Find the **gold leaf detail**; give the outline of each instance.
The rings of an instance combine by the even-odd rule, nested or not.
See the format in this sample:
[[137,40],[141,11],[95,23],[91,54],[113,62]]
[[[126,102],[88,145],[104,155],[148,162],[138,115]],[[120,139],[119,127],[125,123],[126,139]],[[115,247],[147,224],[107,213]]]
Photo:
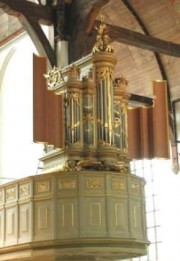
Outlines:
[[37,183],[37,192],[39,193],[46,192],[50,191],[50,183],[48,182],[40,182],[42,183]]
[[30,193],[30,191],[29,184],[25,184],[25,185],[20,186],[20,197],[24,197],[29,195]]
[[112,181],[112,188],[115,190],[124,190],[125,189],[125,185],[124,182],[120,181]]
[[102,187],[102,183],[100,179],[88,179],[87,182],[87,188],[101,188]]
[[15,188],[11,188],[7,190],[6,193],[6,199],[9,200],[15,199],[16,195],[16,189]]
[[59,180],[59,189],[75,189],[76,187],[76,181],[74,180]]

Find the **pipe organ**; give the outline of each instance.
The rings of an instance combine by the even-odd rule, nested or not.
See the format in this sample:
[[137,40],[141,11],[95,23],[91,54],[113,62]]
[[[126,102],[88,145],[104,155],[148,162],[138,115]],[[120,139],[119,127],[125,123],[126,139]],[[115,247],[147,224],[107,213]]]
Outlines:
[[[109,43],[109,37],[106,25],[102,21],[97,31],[97,37],[92,54],[62,69],[53,67],[47,74],[44,59],[35,57],[34,70],[34,140],[54,146],[52,150],[47,151],[41,160],[44,164],[41,174],[26,178],[4,185],[0,189],[0,228],[0,236],[1,256],[2,260],[45,260],[90,261],[121,260],[146,255],[149,242],[147,238],[145,208],[144,179],[130,173],[129,152],[135,157],[147,156],[160,155],[166,156],[168,152],[165,147],[168,143],[168,132],[164,131],[163,135],[157,133],[160,121],[166,130],[167,124],[167,115],[161,116],[161,107],[165,111],[167,106],[164,100],[166,96],[164,84],[158,82],[154,83],[154,90],[157,96],[154,108],[134,108],[128,112],[128,100],[131,96],[126,92],[127,80],[121,77],[114,79],[114,73],[116,61],[112,47]],[[149,147],[151,137],[155,137],[155,145]],[[158,144],[164,144],[160,151]],[[153,125],[151,132],[148,123]],[[149,135],[142,130],[148,130]],[[138,125],[141,121],[142,126]]]

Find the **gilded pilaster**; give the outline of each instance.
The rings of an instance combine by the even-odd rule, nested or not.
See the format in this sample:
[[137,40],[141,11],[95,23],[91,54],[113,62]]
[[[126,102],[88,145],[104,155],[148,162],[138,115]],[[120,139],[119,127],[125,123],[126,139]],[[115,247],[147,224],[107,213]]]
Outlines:
[[121,160],[126,160],[128,156],[128,141],[127,132],[128,134],[127,127],[127,113],[128,101],[130,97],[130,94],[126,92],[126,88],[128,83],[126,79],[122,77],[121,77],[114,79],[114,138],[117,149],[118,147],[120,161]]

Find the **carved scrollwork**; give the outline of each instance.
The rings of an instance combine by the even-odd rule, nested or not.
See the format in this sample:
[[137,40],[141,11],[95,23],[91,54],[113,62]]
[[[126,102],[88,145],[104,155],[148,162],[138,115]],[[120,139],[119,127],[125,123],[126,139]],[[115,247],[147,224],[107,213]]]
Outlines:
[[118,180],[114,180],[113,182],[112,180],[112,189],[115,190],[124,190],[125,189],[125,185],[123,181]]
[[50,190],[50,182],[46,181],[42,182],[38,182],[36,186],[36,189],[38,193],[49,192]]
[[6,199],[8,200],[12,200],[16,198],[16,188],[9,188],[11,189],[7,189],[6,194]]
[[71,189],[75,189],[76,187],[76,183],[75,179],[65,179],[63,180],[59,180],[59,188],[60,190]]
[[62,73],[60,69],[54,66],[53,69],[48,72],[49,73],[44,75],[44,76],[46,79],[46,81],[48,88],[52,89],[56,87],[57,85],[62,83],[64,82],[64,78]]
[[108,80],[109,78],[109,83],[110,85],[110,80],[113,76],[113,70],[109,68],[105,67],[103,67],[99,68],[96,72],[96,76],[97,82],[98,83],[103,80],[107,78]]
[[29,195],[30,193],[30,188],[29,184],[23,184],[25,185],[21,185],[20,188],[20,197],[24,197]]
[[87,188],[94,189],[101,188],[102,186],[102,180],[100,179],[88,179],[86,183]]

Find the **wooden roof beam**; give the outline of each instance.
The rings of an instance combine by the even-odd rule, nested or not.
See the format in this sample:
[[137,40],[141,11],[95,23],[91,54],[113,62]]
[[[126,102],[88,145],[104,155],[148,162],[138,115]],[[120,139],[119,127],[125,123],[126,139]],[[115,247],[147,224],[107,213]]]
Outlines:
[[114,41],[121,42],[121,43],[133,46],[144,49],[163,54],[171,56],[180,57],[180,44],[176,44],[172,42],[163,40],[157,38],[142,34],[138,32],[132,31],[118,26],[112,25],[108,25],[109,28],[111,40]]
[[32,17],[28,15],[21,15],[19,18],[19,20],[23,26],[26,30],[37,49],[39,54],[42,56],[47,57],[52,67],[56,65],[56,56],[55,52],[51,46],[39,23]]
[[53,7],[51,6],[47,6],[36,4],[35,3],[23,0],[0,0],[0,8],[4,10],[4,12],[8,13],[10,15],[17,16],[17,17],[21,15],[22,14],[29,14],[29,15],[34,17],[42,24],[49,25],[53,23]]

